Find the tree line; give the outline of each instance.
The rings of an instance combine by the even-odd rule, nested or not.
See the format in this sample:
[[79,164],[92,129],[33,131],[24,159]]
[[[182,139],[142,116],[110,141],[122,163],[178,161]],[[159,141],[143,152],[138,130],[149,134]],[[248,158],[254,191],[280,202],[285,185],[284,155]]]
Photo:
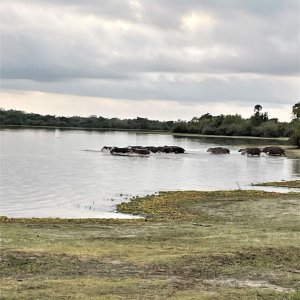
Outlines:
[[287,137],[291,135],[292,129],[291,124],[286,122],[280,122],[276,119],[268,120],[256,126],[252,119],[244,119],[239,115],[227,115],[213,116],[209,114],[206,114],[198,118],[196,117],[191,120],[192,121],[184,122],[184,121],[176,123],[173,129],[173,132],[184,133],[190,133],[208,135],[240,136],[270,137]]
[[242,118],[239,114],[231,115],[222,115],[214,116],[208,113],[203,115],[200,117],[195,117],[191,120],[187,122],[185,121],[181,121],[174,123],[173,132],[184,133],[188,133],[208,135],[240,136],[269,137],[290,137],[291,142],[295,145],[300,146],[300,102],[294,105],[292,109],[292,122],[279,122],[277,118],[272,118],[270,119],[267,112],[262,112],[262,105],[255,105],[253,115],[249,118]]
[[270,119],[267,112],[263,112],[261,104],[255,105],[253,115],[249,118],[242,118],[242,116],[237,114],[233,115],[222,115],[214,116],[208,113],[199,117],[195,117],[189,121],[161,121],[138,117],[134,119],[104,118],[106,117],[93,115],[88,117],[73,116],[69,117],[50,115],[43,115],[15,110],[10,110],[0,109],[0,124],[5,125],[41,126],[64,127],[116,129],[143,130],[158,130],[171,131],[175,133],[187,133],[209,135],[240,136],[271,137],[290,137],[291,142],[295,145],[300,146],[300,102],[294,105],[292,109],[292,115],[293,117],[291,122],[281,122],[276,118]]
[[279,122],[277,118],[269,119],[267,112],[261,112],[262,107],[260,105],[256,105],[254,109],[254,113],[250,118],[246,119],[237,114],[233,115],[223,115],[213,116],[208,113],[199,117],[194,117],[191,121],[185,122],[186,121],[176,123],[173,129],[174,132],[184,132],[208,135],[242,136],[269,137],[287,137],[291,135],[292,130],[291,123],[285,122]]
[[142,118],[138,117],[134,119],[104,118],[106,117],[93,115],[86,117],[75,116],[69,117],[50,115],[42,115],[34,113],[28,113],[17,110],[8,110],[0,109],[0,123],[3,125],[11,125],[34,126],[68,127],[83,128],[95,128],[112,129],[145,130],[160,130],[171,131],[174,126],[174,121],[164,121],[150,120],[146,118]]

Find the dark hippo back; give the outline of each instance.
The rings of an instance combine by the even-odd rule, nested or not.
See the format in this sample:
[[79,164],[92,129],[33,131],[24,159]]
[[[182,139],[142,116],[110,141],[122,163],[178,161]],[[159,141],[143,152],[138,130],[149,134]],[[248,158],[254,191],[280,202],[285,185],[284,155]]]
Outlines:
[[177,146],[169,146],[173,149],[172,150],[175,154],[184,153],[185,151],[185,149],[181,147]]
[[247,154],[254,156],[260,156],[261,152],[261,149],[257,148],[247,148],[246,150]]
[[278,156],[285,155],[285,150],[280,147],[265,147],[263,150],[264,153],[267,153],[272,156]]
[[220,147],[212,147],[214,148],[210,148],[206,151],[209,152],[211,152],[213,154],[230,154],[230,150],[226,148]]
[[131,149],[127,148],[123,148],[115,147],[111,149],[110,152],[110,153],[114,154],[115,153],[127,153],[131,152]]

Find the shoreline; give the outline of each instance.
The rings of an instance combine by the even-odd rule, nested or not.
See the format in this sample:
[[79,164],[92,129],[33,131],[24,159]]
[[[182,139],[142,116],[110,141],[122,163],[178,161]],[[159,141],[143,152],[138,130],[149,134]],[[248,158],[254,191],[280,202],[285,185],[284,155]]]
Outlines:
[[[84,223],[121,223],[129,221],[129,223],[143,222],[145,219],[143,215],[140,215],[135,212],[125,210],[122,208],[130,206],[134,203],[143,199],[147,200],[164,195],[174,193],[188,194],[191,193],[201,193],[205,195],[213,195],[217,193],[226,195],[226,193],[238,193],[238,192],[251,194],[260,193],[272,193],[285,195],[293,193],[300,194],[300,180],[286,180],[270,182],[265,182],[252,184],[248,187],[253,187],[253,189],[239,189],[217,190],[189,190],[167,191],[160,191],[150,195],[140,196],[134,196],[127,201],[116,204],[115,209],[115,213],[120,215],[120,217],[69,217],[12,217],[4,215],[0,215],[0,223],[5,222],[11,223],[9,222],[25,223],[29,222],[38,223],[71,223],[77,224]],[[272,188],[272,190],[268,190],[268,188]]]
[[62,130],[73,130],[96,131],[116,131],[144,133],[150,133],[148,134],[155,133],[162,134],[171,135],[175,137],[193,137],[206,138],[239,139],[262,140],[270,140],[277,141],[286,142],[286,146],[289,139],[288,137],[266,137],[244,136],[237,136],[215,135],[207,135],[187,133],[176,133],[166,130],[157,130],[135,129],[111,128],[99,128],[77,127],[70,127],[48,126],[42,126],[20,125],[0,125],[0,129],[46,129],[53,130],[57,129]]
[[164,192],[158,195],[136,198],[119,206],[119,210],[128,213],[143,215],[144,219],[103,219],[72,220],[64,219],[20,219],[0,218],[1,242],[1,296],[6,299],[59,299],[63,298],[94,299],[117,299],[126,297],[126,299],[153,299],[153,290],[158,299],[203,299],[207,300],[250,299],[259,294],[262,299],[280,299],[293,300],[299,299],[299,227],[300,193],[281,194],[274,192],[235,190],[229,191],[203,192],[199,191],[173,192]]
[[119,216],[98,217],[96,216],[79,217],[41,216],[33,216],[25,217],[19,216],[17,217],[0,214],[0,223],[6,222],[19,223],[26,223],[30,222],[37,223],[53,223],[57,224],[64,223],[76,224],[85,223],[122,223],[128,221],[134,223],[144,221],[144,216],[122,210],[122,207],[127,205],[140,199],[148,199],[165,194],[172,193],[191,193],[193,192],[207,194],[207,195],[217,193],[233,193],[235,192],[254,193],[258,192],[263,193],[275,193],[285,195],[285,194],[296,193],[300,194],[300,180],[299,179],[285,180],[269,182],[251,183],[247,188],[243,189],[198,190],[187,190],[165,191],[159,191],[149,195],[139,196],[133,196],[128,200],[115,205],[114,214],[119,214]]

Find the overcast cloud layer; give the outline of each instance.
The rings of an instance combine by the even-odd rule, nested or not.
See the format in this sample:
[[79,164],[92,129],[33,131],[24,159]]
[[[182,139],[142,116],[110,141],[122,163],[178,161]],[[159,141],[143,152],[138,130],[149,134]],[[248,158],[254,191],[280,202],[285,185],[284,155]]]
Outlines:
[[[76,101],[88,101],[93,97],[99,98],[98,107],[93,104],[93,113],[101,114],[101,99],[114,99],[115,104],[132,100],[138,105],[145,101],[156,101],[178,107],[191,106],[199,107],[195,112],[208,111],[219,103],[222,107],[236,103],[244,107],[260,103],[267,109],[291,106],[300,99],[299,80],[300,59],[299,52],[299,0],[184,0],[111,0],[107,1],[95,0],[78,1],[70,0],[23,0],[1,1],[1,75],[2,95],[14,105],[13,100],[8,94],[17,95],[16,90],[27,92],[32,91],[70,95],[70,99],[61,106],[61,113],[66,113],[72,94],[72,102],[76,107]],[[51,96],[41,98],[47,108],[51,105]],[[39,97],[40,93],[31,93],[32,97]],[[110,114],[114,115],[113,105]],[[152,116],[156,116],[154,110]]]

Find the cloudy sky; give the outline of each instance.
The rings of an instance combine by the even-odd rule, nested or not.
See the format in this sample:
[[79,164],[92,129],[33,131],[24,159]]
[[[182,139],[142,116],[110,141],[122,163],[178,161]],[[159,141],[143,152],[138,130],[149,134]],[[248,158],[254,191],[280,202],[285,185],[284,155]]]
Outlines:
[[1,0],[1,107],[18,109],[46,114],[67,115],[87,115],[94,114],[109,117],[146,117],[156,119],[188,119],[208,112],[215,114],[239,113],[247,117],[252,114],[254,105],[261,104],[271,117],[278,117],[282,120],[290,120],[292,105],[300,100],[300,88],[299,73],[300,63],[299,44],[300,20],[299,0],[108,0]]

